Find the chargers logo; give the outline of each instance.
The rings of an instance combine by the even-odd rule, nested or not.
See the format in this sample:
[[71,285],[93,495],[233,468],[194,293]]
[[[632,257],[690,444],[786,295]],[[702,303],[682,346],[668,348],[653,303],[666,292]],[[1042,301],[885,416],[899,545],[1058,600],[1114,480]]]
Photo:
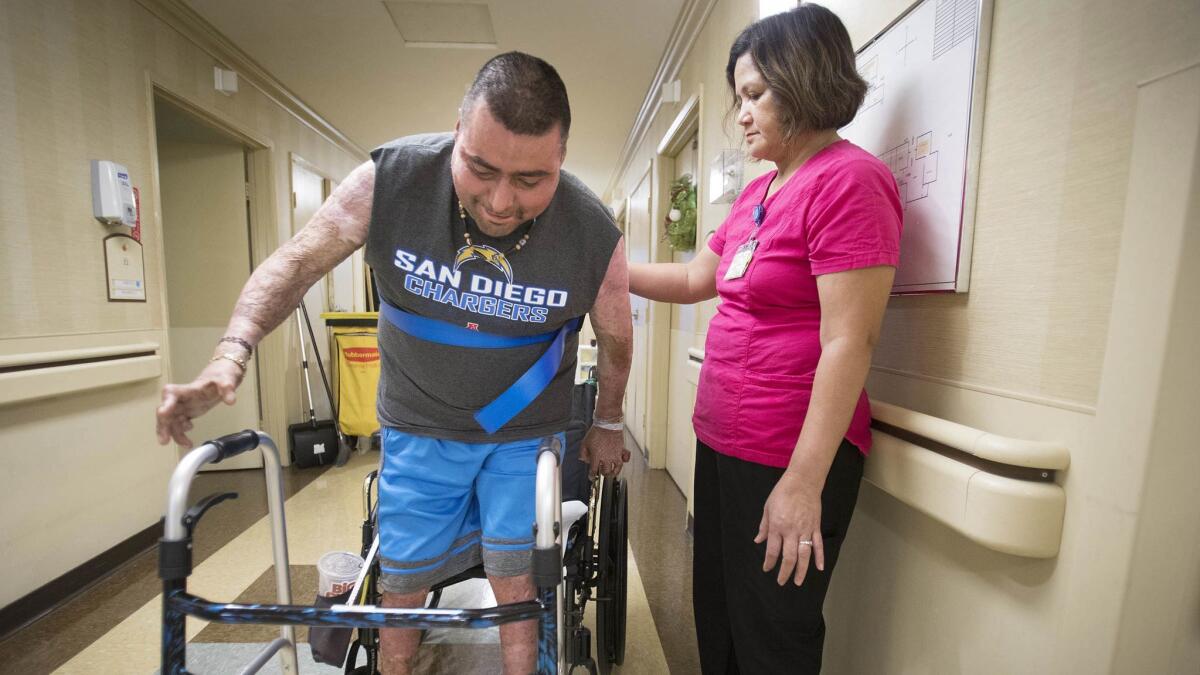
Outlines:
[[512,284],[513,276],[512,269],[504,254],[491,246],[483,245],[471,245],[460,248],[454,260],[453,270],[456,274],[464,263],[477,259],[482,259],[504,274],[508,282]]
[[[468,313],[526,323],[546,323],[552,309],[567,307],[569,290],[513,283],[514,271],[505,254],[491,246],[472,244],[458,249],[453,255],[453,265],[447,265],[430,258],[397,248],[393,263],[403,274],[403,287],[406,292],[416,297],[451,306]],[[478,258],[505,275],[503,279],[495,279],[477,266],[475,270],[464,272],[461,268]],[[470,321],[468,329],[478,330],[479,326]]]

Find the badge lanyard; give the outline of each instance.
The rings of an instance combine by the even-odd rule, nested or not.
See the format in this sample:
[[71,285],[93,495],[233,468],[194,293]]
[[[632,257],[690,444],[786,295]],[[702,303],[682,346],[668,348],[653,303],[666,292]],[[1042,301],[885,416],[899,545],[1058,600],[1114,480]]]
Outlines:
[[764,204],[761,202],[754,206],[752,213],[754,228],[749,239],[738,248],[724,277],[726,281],[740,278],[746,273],[758,244],[757,235],[765,215],[766,210]]

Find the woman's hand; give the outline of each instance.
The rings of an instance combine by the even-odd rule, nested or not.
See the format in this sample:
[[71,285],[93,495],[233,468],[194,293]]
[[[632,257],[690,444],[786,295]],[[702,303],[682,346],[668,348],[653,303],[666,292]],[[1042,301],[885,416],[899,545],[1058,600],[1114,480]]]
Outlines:
[[769,572],[781,561],[777,582],[781,587],[794,572],[794,582],[798,587],[803,583],[811,559],[814,555],[817,569],[824,571],[823,543],[820,530],[821,516],[821,491],[823,486],[814,486],[797,472],[785,471],[766,501],[758,534],[754,539],[755,543],[767,543],[763,572]]

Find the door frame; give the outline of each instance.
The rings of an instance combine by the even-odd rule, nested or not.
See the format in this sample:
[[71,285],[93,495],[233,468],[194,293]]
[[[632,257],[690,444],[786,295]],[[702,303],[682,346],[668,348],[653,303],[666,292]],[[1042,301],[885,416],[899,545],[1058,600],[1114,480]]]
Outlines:
[[620,199],[614,214],[614,222],[622,235],[627,235],[627,216],[629,205],[629,198]]
[[[702,166],[705,148],[703,140],[702,85],[696,85],[696,92],[680,106],[679,111],[657,146],[652,163],[653,179],[651,213],[651,263],[671,263],[672,251],[663,237],[663,224],[669,210],[669,189],[673,179],[674,159],[694,134],[697,139],[697,174]],[[651,468],[665,468],[668,436],[670,332],[671,308],[669,303],[650,302],[648,311],[647,400],[647,459]],[[703,181],[697,175],[697,246],[704,246],[701,235]]]
[[[248,210],[251,258],[255,268],[279,247],[279,236],[276,226],[276,194],[274,178],[274,144],[221,113],[179,92],[147,71],[145,85],[151,167],[150,178],[154,207],[152,221],[160,234],[163,230],[161,187],[159,183],[159,163],[154,105],[156,96],[200,119],[204,123],[232,137],[243,145],[247,164]],[[258,375],[261,412],[260,428],[282,446],[286,441],[287,414],[286,405],[284,337],[280,331],[272,331],[258,346],[254,360]],[[164,349],[164,382],[174,382],[177,378],[172,369],[168,333],[169,319],[169,299],[164,289],[160,318]],[[157,236],[158,246],[153,264],[158,265],[158,279],[166,280],[164,237]],[[287,452],[281,452],[281,461],[285,466],[291,463]],[[194,375],[179,373],[187,378]]]

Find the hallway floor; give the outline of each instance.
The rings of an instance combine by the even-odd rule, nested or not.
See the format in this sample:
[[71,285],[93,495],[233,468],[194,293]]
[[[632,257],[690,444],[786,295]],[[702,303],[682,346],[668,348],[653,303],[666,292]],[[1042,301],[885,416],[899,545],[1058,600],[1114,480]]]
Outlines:
[[[625,663],[613,673],[698,673],[694,629],[691,617],[691,542],[686,530],[686,508],[682,495],[664,470],[650,470],[636,451],[622,475],[629,485],[630,532],[627,647]],[[141,554],[76,597],[0,643],[0,673],[146,673],[158,672],[161,585],[156,575],[156,549]],[[264,487],[258,470],[203,473],[193,486],[192,497],[223,490],[238,491],[241,498],[220,504],[197,530],[194,571],[188,588],[204,598],[270,602],[274,592]],[[378,461],[376,453],[354,456],[346,466],[330,470],[285,470],[286,517],[294,603],[310,603],[315,595],[317,558],[328,550],[357,550],[362,513],[362,480]],[[219,625],[188,619],[189,670],[198,673],[237,672],[259,648],[278,635],[278,627]],[[498,632],[492,631],[430,631],[417,663],[420,673],[500,673]],[[442,606],[483,606],[494,602],[485,582],[475,581],[447,589]],[[307,647],[299,646],[301,673],[338,673],[341,669],[311,664]],[[592,602],[586,624],[595,627]],[[306,639],[307,629],[297,629],[298,642]],[[628,447],[636,447],[627,435]]]

